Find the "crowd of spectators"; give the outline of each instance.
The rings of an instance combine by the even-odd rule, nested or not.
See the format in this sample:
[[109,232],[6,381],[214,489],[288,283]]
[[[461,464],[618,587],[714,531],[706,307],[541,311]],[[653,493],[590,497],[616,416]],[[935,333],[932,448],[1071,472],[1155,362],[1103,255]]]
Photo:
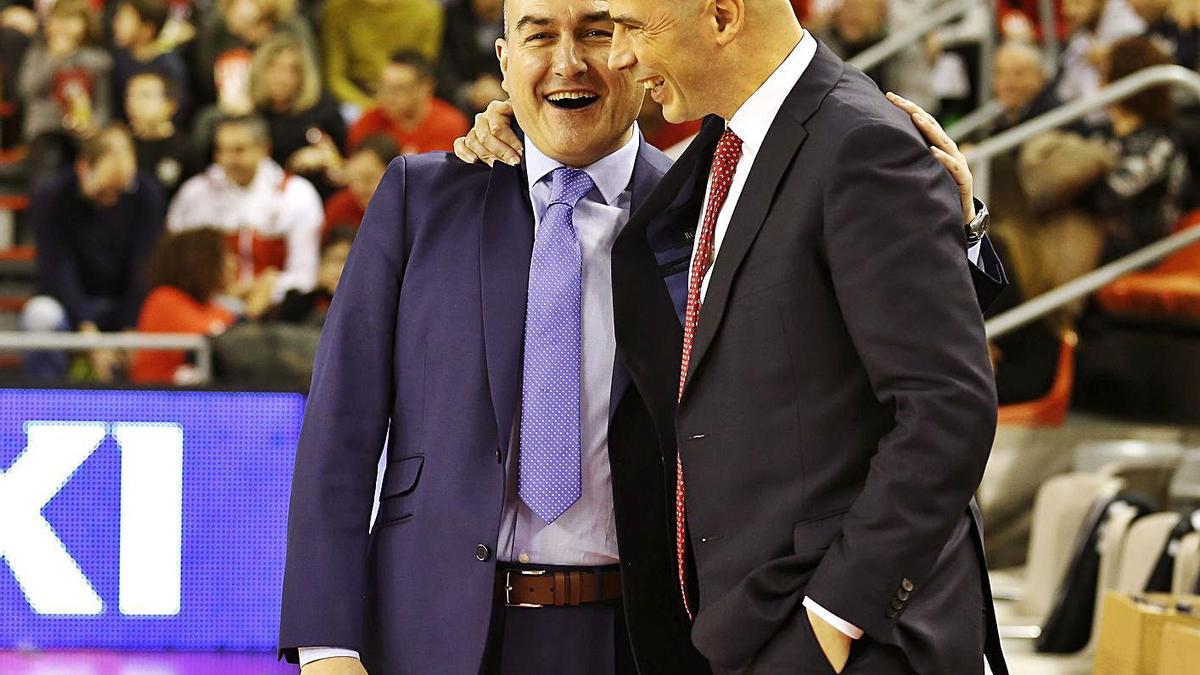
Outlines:
[[[503,0],[0,0],[0,101],[3,105],[2,145],[27,148],[24,165],[32,202],[26,230],[36,247],[40,294],[27,304],[21,321],[31,330],[185,332],[209,334],[242,346],[235,337],[281,324],[317,331],[359,222],[388,164],[396,155],[448,150],[490,100],[505,98],[494,45],[503,32]],[[1169,233],[1185,207],[1192,179],[1178,119],[1196,115],[1155,88],[996,159],[992,173],[994,232],[1016,283],[1000,307],[1007,307]],[[1000,0],[992,18],[985,2],[959,20],[924,36],[867,73],[885,90],[896,91],[949,122],[976,107],[975,92],[989,84],[1002,112],[976,139],[1002,132],[1137,70],[1166,62],[1196,68],[1200,59],[1200,0],[1058,0],[1055,5],[1061,52],[1053,62],[1046,61],[1038,0]],[[941,4],[941,0],[792,0],[802,23],[840,56],[852,59]],[[31,354],[23,361],[29,374],[110,380],[123,374],[138,382],[187,382],[193,375],[183,353],[94,354]],[[1059,316],[994,346],[1002,402],[1026,401],[1045,392],[1053,376],[1059,332],[1074,319]],[[647,141],[665,150],[686,141],[700,124],[666,124],[660,108],[648,99],[637,122]],[[976,76],[984,41],[994,42],[989,83]]]

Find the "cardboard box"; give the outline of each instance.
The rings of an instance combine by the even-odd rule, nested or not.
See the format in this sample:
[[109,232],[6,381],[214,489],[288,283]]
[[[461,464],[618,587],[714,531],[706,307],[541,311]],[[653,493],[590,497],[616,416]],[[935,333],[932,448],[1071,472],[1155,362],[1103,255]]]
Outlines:
[[[1164,632],[1168,625],[1200,630],[1200,596],[1175,596],[1156,594],[1133,595],[1109,592],[1104,597],[1093,675],[1160,675],[1160,665],[1162,661]],[[1194,675],[1200,671],[1198,660],[1190,660],[1184,670],[1172,671]],[[1172,635],[1173,644],[1189,636]],[[1192,606],[1192,613],[1181,611],[1179,607]]]
[[1163,635],[1158,675],[1193,675],[1200,670],[1200,628],[1190,627],[1175,623],[1166,625]]

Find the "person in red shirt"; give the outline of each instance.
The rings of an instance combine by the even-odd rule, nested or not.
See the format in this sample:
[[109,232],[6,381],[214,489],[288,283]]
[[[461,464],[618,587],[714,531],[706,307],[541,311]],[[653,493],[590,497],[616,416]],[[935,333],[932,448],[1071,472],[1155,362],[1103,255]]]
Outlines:
[[325,204],[325,222],[322,237],[323,241],[334,227],[347,227],[357,230],[366,208],[389,164],[399,153],[397,146],[388,134],[376,134],[364,138],[347,160],[341,171],[346,187],[330,197]]
[[421,55],[411,52],[403,52],[395,54],[381,72],[374,104],[349,130],[347,144],[352,152],[366,136],[378,133],[387,133],[394,139],[402,154],[415,154],[434,151],[451,151],[455,139],[465,134],[469,127],[467,118],[455,106],[434,96],[436,85],[432,67]]
[[[236,261],[228,251],[223,234],[213,229],[197,229],[163,237],[149,268],[152,290],[144,302],[137,326],[138,332],[157,333],[185,333],[216,335],[225,331],[235,320],[234,315],[213,300],[236,281]],[[129,378],[136,383],[184,384],[189,382],[189,370],[185,353],[180,351],[139,351],[134,357]]]

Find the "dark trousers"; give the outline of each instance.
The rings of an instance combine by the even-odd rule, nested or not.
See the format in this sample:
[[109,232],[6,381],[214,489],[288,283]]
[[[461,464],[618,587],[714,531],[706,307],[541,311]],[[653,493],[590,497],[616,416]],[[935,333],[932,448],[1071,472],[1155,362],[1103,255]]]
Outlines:
[[492,623],[481,675],[637,675],[627,635],[622,604],[618,602],[598,603],[569,607],[520,608],[497,604],[493,611]]

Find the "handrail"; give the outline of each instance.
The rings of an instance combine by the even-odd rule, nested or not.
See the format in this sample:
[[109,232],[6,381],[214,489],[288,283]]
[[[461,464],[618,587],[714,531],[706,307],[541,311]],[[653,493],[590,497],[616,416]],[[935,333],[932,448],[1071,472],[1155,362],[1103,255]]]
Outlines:
[[196,354],[196,369],[201,384],[212,380],[212,346],[206,336],[180,333],[93,333],[0,331],[0,351],[24,351],[75,350],[111,349],[179,350],[190,351]]
[[1054,0],[1039,0],[1039,22],[1041,26],[1043,38],[1043,57],[1048,67],[1052,65],[1056,73],[1060,51],[1057,33],[1057,20]]
[[1200,242],[1200,227],[1192,227],[1171,235],[1047,292],[987,321],[985,327],[989,339],[1000,337],[1041,318],[1096,291],[1123,276],[1153,263],[1182,249]]
[[945,130],[950,137],[956,141],[960,141],[992,122],[1005,111],[999,100],[993,99],[948,126]]
[[890,33],[885,39],[860,53],[846,62],[864,72],[869,71],[900,51],[911,46],[914,41],[942,25],[965,14],[979,4],[982,0],[961,0],[948,3]]
[[1200,74],[1178,65],[1162,65],[1143,69],[1106,86],[1095,94],[1072,101],[975,145],[965,154],[969,163],[974,164],[984,161],[1018,146],[1037,135],[1080,119],[1093,111],[1152,87],[1167,85],[1183,86],[1200,96]]

